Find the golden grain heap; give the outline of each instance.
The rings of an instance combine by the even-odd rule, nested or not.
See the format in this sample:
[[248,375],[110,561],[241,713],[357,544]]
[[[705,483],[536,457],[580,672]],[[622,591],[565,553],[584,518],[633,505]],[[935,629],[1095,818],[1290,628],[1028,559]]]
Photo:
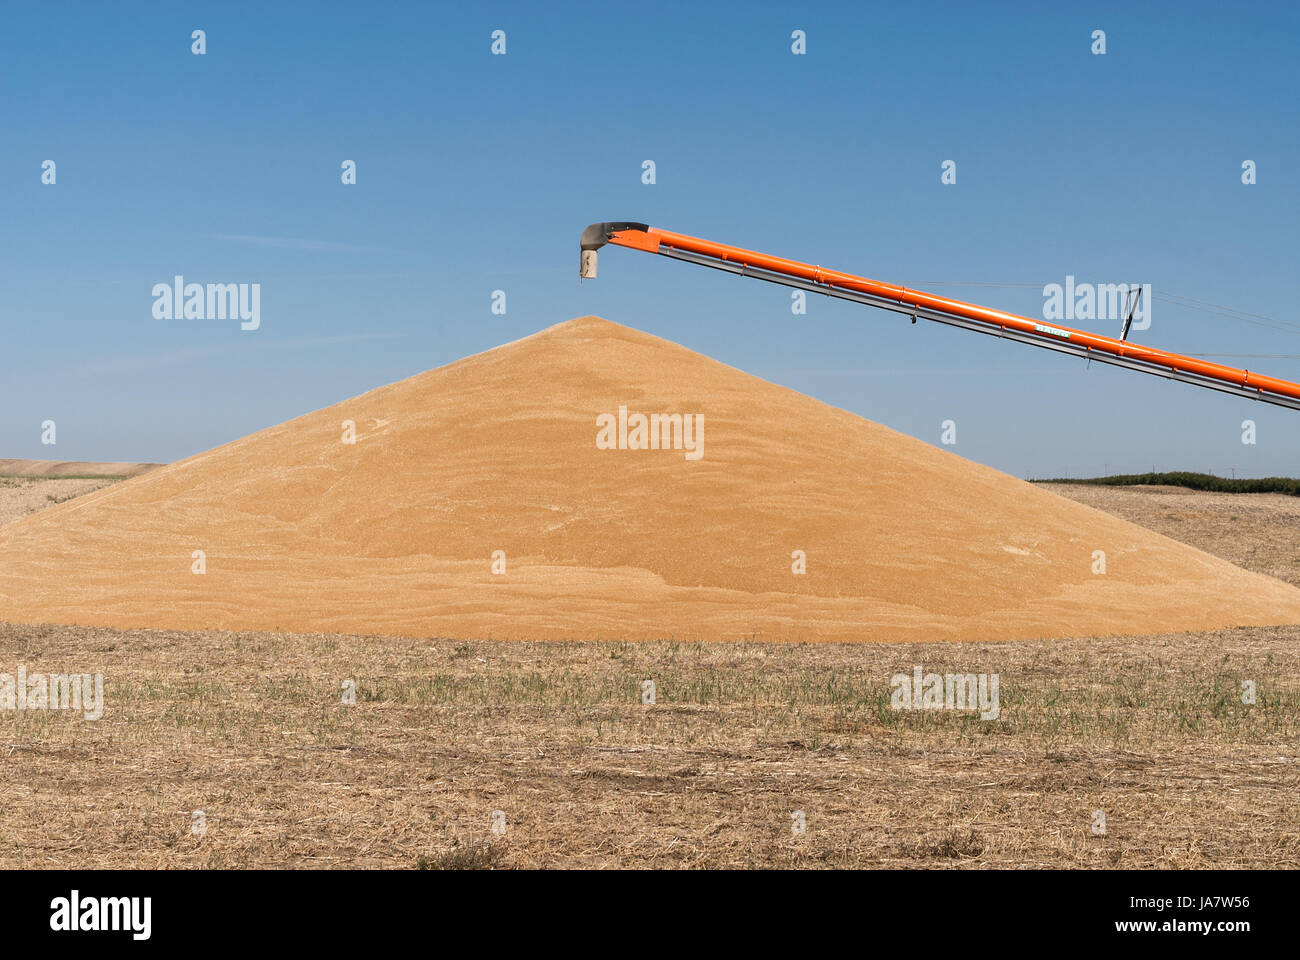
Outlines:
[[1161,632],[1300,622],[1300,591],[650,335],[586,316],[321,410],[0,527],[0,620],[181,629],[285,630],[513,639],[734,639],[870,641],[989,640]]

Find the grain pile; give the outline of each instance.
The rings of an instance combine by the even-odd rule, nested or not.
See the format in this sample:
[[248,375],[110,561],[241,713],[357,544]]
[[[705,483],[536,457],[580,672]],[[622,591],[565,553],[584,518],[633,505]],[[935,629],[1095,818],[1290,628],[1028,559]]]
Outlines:
[[[0,527],[0,620],[179,629],[279,630],[517,639],[987,640],[1164,632],[1300,622],[1300,591],[639,331],[589,316],[377,390]],[[636,413],[703,416],[703,442],[697,449],[600,449],[598,417],[614,447],[636,445]],[[620,444],[619,407],[627,408],[629,443]]]

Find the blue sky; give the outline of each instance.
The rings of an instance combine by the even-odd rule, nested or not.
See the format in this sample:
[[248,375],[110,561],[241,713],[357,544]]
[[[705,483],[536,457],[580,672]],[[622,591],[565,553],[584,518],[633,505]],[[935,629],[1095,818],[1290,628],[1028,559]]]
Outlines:
[[[958,422],[956,453],[1024,477],[1183,468],[1249,475],[1300,474],[1300,414],[844,303],[811,298],[807,317],[792,317],[788,290],[619,249],[603,251],[598,281],[577,282],[577,236],[589,221],[631,219],[1039,316],[1046,282],[1131,282],[1293,324],[1282,330],[1156,300],[1143,342],[1192,353],[1300,354],[1300,200],[1294,5],[1104,4],[339,4],[174,3],[13,5],[0,38],[0,457],[169,461],[588,312],[674,340],[735,366],[937,444],[943,419]],[[153,319],[151,286],[178,273],[195,282],[260,282],[262,329],[250,333],[231,321]],[[1300,380],[1300,359],[1225,360]],[[58,445],[40,444],[44,419],[57,421]],[[807,31],[807,55],[790,53],[792,30]],[[206,30],[207,54],[191,54],[191,30]],[[1092,30],[1106,30],[1107,54],[1090,53]],[[506,31],[507,55],[489,53],[494,29]],[[342,161],[357,162],[357,184],[340,184]],[[1241,444],[1243,419],[1257,422],[1257,444]],[[957,162],[957,184],[940,183],[942,161]],[[1256,162],[1258,184],[1241,184],[1241,162]],[[507,292],[505,316],[489,311],[494,289]],[[40,183],[44,160],[57,162],[57,184]],[[656,161],[656,184],[641,183],[643,160]],[[952,286],[966,280],[1035,286]],[[1079,323],[1115,334],[1117,322]]]

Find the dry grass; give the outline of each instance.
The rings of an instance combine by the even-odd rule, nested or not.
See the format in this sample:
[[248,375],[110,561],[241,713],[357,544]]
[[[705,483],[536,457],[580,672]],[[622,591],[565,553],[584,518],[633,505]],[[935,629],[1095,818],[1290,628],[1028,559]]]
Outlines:
[[[0,790],[0,867],[146,867],[387,866],[438,869],[533,867],[1296,867],[1300,861],[1300,627],[1237,629],[1209,634],[975,645],[544,644],[354,636],[173,632],[0,625],[0,670],[103,672],[108,707],[94,723],[59,712],[0,712],[0,744],[6,775]],[[891,711],[889,677],[919,664],[927,670],[999,673],[1002,715],[992,722],[964,713]],[[1220,535],[1194,519],[1181,521],[1203,548]],[[640,703],[644,679],[655,680],[657,704]],[[1245,679],[1256,684],[1256,704],[1240,703]],[[205,812],[206,834],[190,832],[194,810]],[[1106,812],[1106,835],[1090,831],[1096,810]],[[494,810],[506,814],[505,836],[491,832]],[[342,683],[355,681],[356,704],[342,703]],[[806,835],[791,832],[794,811],[806,814]],[[1254,554],[1259,563],[1281,563],[1267,550]]]
[[[512,644],[387,638],[162,632],[8,626],[0,634],[7,669],[103,671],[109,708],[100,722],[30,712],[0,717],[7,776],[0,816],[0,866],[494,865],[499,866],[1274,866],[1299,864],[1300,628],[1225,631],[1212,635],[970,646]],[[999,672],[1002,716],[986,723],[968,714],[891,711],[888,678],[917,664],[936,671]],[[508,832],[485,850],[495,809],[507,814]],[[1244,707],[1237,692],[1245,678],[1257,683],[1258,703]],[[644,678],[657,683],[657,705],[639,703]],[[207,835],[190,835],[191,811],[205,811]],[[803,809],[809,832],[794,838],[790,815]],[[1107,836],[1091,835],[1091,817],[1106,811]],[[343,681],[356,681],[356,705],[341,703]]]

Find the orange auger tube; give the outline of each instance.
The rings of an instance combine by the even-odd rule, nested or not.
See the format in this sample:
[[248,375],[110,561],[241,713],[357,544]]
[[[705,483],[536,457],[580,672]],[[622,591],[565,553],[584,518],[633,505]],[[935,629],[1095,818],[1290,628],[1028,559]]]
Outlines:
[[1300,409],[1300,384],[1119,339],[1071,328],[796,261],[630,222],[609,222],[590,225],[582,234],[582,276],[595,277],[596,250],[607,243],[677,258],[747,276],[860,302],[925,319],[929,319],[1186,382],[1274,404]]

